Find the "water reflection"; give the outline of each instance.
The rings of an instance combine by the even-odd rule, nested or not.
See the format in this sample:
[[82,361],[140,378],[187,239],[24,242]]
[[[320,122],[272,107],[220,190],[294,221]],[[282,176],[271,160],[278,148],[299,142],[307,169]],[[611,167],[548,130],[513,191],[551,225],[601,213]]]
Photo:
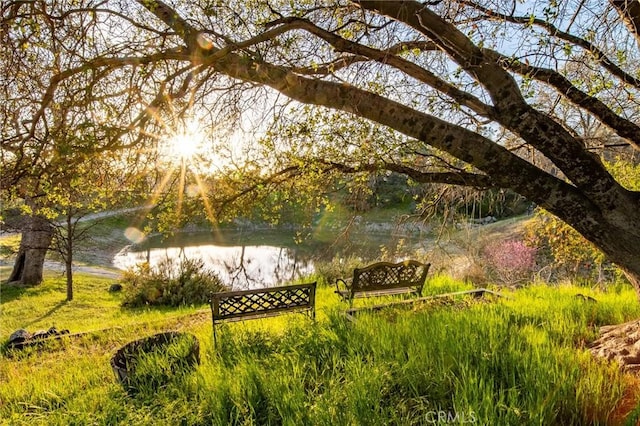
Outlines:
[[150,237],[143,242],[126,247],[113,259],[114,267],[125,270],[147,260],[152,267],[167,258],[177,262],[183,259],[202,259],[207,267],[217,273],[224,282],[236,289],[255,288],[277,285],[295,280],[314,272],[314,261],[329,261],[333,259],[357,256],[365,265],[369,260],[378,259],[383,246],[387,254],[415,248],[425,240],[419,236],[395,235],[389,232],[369,232],[362,234],[341,234],[339,239],[334,232],[323,236],[316,233],[301,244],[296,244],[296,235],[281,230],[239,231],[226,230],[214,233],[206,232],[179,233],[172,237],[165,239],[160,236]]
[[167,258],[177,262],[183,259],[202,259],[205,263],[206,267],[216,272],[225,283],[235,289],[257,288],[276,285],[295,280],[313,272],[313,262],[308,257],[302,256],[299,251],[291,248],[265,245],[225,246],[207,244],[206,245],[156,248],[148,248],[142,251],[136,251],[131,247],[126,248],[116,255],[113,262],[115,267],[125,270],[132,267],[141,262],[149,262],[152,267]]

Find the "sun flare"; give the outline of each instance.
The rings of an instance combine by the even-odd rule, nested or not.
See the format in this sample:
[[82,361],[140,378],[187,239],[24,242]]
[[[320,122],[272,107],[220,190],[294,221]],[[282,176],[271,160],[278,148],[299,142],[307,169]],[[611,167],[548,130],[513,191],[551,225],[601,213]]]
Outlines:
[[197,153],[199,148],[199,144],[198,140],[190,135],[185,135],[181,134],[173,137],[170,141],[171,146],[173,152],[175,156],[181,159],[188,159],[192,157]]
[[166,145],[165,154],[171,160],[175,160],[179,161],[190,160],[200,153],[205,137],[199,125],[196,121],[190,121],[183,128],[170,135],[165,141]]

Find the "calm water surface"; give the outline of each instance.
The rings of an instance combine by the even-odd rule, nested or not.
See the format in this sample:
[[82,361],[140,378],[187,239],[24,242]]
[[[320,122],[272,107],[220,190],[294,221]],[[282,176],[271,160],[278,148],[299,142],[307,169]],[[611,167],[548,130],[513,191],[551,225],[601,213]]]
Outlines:
[[208,245],[177,247],[154,248],[143,251],[136,251],[129,249],[120,252],[114,259],[114,265],[120,269],[127,269],[139,263],[147,261],[153,266],[167,258],[177,261],[184,259],[202,259],[207,267],[217,273],[223,281],[235,289],[254,288],[276,285],[308,275],[314,271],[312,260],[297,255],[297,251],[289,248],[265,245],[249,246],[222,246],[210,244]]
[[174,238],[164,240],[159,237],[152,237],[143,243],[127,246],[116,255],[113,261],[115,267],[125,270],[143,262],[149,262],[152,267],[168,258],[175,262],[185,259],[202,259],[207,267],[217,273],[224,282],[236,289],[256,288],[277,285],[298,279],[314,272],[314,260],[320,258],[331,258],[343,251],[365,257],[379,251],[380,246],[392,243],[390,236],[365,236],[356,237],[354,242],[338,245],[334,242],[322,243],[311,239],[302,245],[294,244],[294,235],[272,231],[261,231],[259,232],[227,232],[214,234],[208,233],[196,233],[180,235]]

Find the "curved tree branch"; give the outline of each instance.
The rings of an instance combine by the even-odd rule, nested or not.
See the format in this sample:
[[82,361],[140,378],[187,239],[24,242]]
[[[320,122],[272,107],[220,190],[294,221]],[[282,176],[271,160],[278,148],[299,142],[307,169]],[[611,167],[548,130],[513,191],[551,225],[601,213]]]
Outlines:
[[[376,61],[380,63],[389,65],[449,96],[461,105],[466,106],[484,117],[495,117],[495,112],[491,107],[472,95],[439,78],[433,73],[415,64],[396,55],[396,51],[409,48],[410,43],[397,45],[383,51],[350,41],[332,32],[322,29],[306,19],[292,17],[283,19],[279,21],[294,28],[303,29],[319,37],[328,43],[338,51],[350,53]],[[422,46],[434,51],[434,44],[430,42],[423,42]]]
[[640,3],[635,0],[610,0],[610,2],[619,14],[623,22],[634,36],[639,46],[640,46]]
[[459,171],[444,172],[426,171],[419,170],[410,166],[393,163],[371,164],[367,164],[355,167],[335,162],[326,162],[326,164],[331,166],[331,169],[347,174],[366,172],[374,172],[384,170],[398,173],[406,175],[416,182],[421,183],[436,183],[457,185],[474,187],[484,189],[492,188],[496,186],[490,177],[482,174]]
[[422,4],[413,1],[393,2],[361,0],[357,2],[363,8],[381,13],[406,24],[433,40],[445,52],[484,87],[492,98],[497,114],[496,121],[517,134],[554,162],[579,189],[600,202],[610,202],[611,198],[626,198],[630,200],[629,195],[605,168],[599,158],[585,150],[581,142],[574,138],[561,124],[527,104],[515,80],[496,60],[497,53],[488,49],[482,49],[472,43],[470,39],[452,24],[446,21]]

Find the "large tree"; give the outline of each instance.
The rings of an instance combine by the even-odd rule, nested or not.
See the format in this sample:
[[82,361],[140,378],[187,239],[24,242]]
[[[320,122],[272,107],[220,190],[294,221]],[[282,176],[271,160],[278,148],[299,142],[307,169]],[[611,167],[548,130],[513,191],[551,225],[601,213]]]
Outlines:
[[[129,85],[140,85],[138,79],[146,79],[144,74],[127,75],[119,70],[117,65],[138,62],[126,57],[109,64],[108,71],[95,78],[96,67],[81,68],[86,57],[97,58],[108,48],[113,54],[115,47],[101,42],[103,31],[124,31],[117,23],[106,22],[86,13],[65,14],[70,6],[68,2],[19,1],[2,3],[0,10],[0,142],[0,204],[3,208],[18,206],[8,214],[21,213],[18,219],[10,218],[10,228],[21,233],[21,241],[9,282],[20,285],[37,285],[42,281],[44,261],[53,240],[60,243],[62,221],[78,220],[78,203],[92,208],[84,209],[80,215],[86,214],[100,202],[102,206],[115,207],[124,200],[137,202],[135,191],[148,192],[148,182],[138,177],[156,154],[137,148],[144,136],[131,130],[130,123],[138,119],[145,120],[146,114],[129,117],[130,109],[118,107],[124,103],[137,103],[144,94],[139,90],[131,91]],[[64,253],[70,287],[71,237],[66,240]],[[102,196],[85,199],[88,192]],[[98,88],[91,85],[96,81],[102,82]],[[142,101],[151,107],[154,100]],[[126,77],[128,85],[118,83]],[[110,174],[108,179],[95,177]],[[2,210],[0,220],[7,215]],[[69,226],[64,230],[68,237]]]
[[[599,248],[623,270],[640,293],[640,195],[622,186],[611,174],[584,137],[576,121],[564,120],[554,109],[562,101],[609,128],[615,144],[623,143],[635,150],[640,149],[640,130],[636,118],[639,80],[637,65],[640,32],[637,0],[559,2],[474,0],[412,2],[408,1],[180,1],[138,0],[137,4],[93,0],[52,14],[51,19],[62,22],[90,14],[101,26],[101,45],[90,44],[94,37],[78,42],[76,62],[52,75],[38,111],[45,111],[63,81],[82,75],[91,80],[91,91],[129,87],[139,94],[136,103],[122,106],[131,115],[162,111],[161,102],[189,93],[191,107],[205,107],[216,101],[208,95],[214,86],[255,92],[265,86],[265,100],[276,99],[275,92],[300,103],[315,106],[306,117],[325,115],[330,119],[360,127],[364,120],[372,124],[370,134],[354,133],[354,140],[337,137],[316,137],[312,130],[307,139],[315,144],[277,158],[292,160],[281,169],[298,174],[302,163],[292,161],[297,157],[313,158],[315,166],[348,172],[381,168],[403,173],[420,182],[436,182],[512,189],[561,218]],[[504,145],[507,139],[546,160],[537,164]],[[558,102],[539,103],[535,93],[552,91]],[[145,119],[139,118],[129,123],[145,126]],[[115,87],[111,77],[122,74]]]

